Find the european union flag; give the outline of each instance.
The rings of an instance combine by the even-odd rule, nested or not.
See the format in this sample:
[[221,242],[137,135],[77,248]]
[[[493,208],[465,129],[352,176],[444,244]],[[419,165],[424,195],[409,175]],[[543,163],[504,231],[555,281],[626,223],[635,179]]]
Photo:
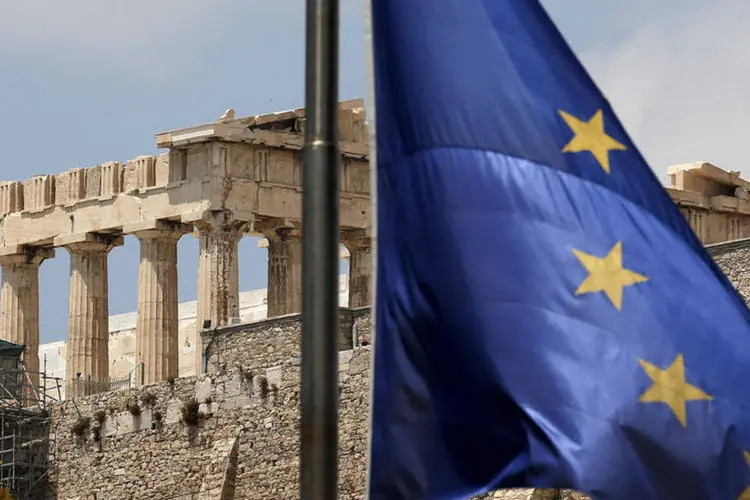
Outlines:
[[697,240],[603,97],[536,0],[372,0],[377,119],[378,259],[370,499],[457,499],[506,486],[566,487],[587,492],[596,499],[750,499],[750,316],[743,302]]

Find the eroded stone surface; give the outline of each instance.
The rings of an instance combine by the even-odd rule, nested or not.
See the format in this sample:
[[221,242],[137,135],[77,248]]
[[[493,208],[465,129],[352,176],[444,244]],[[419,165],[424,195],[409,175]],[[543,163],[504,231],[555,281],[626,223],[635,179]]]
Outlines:
[[[240,349],[252,336],[266,338],[272,331],[282,343],[298,348],[299,317],[295,316],[297,326],[279,329],[270,319],[265,325],[266,332],[233,330],[224,337],[230,350],[222,355],[231,367],[202,377],[179,378],[174,383],[164,382],[150,385],[139,391],[123,391],[98,394],[78,399],[75,404],[82,416],[92,416],[98,408],[116,408],[118,432],[106,431],[98,444],[89,437],[82,443],[66,432],[79,418],[70,401],[57,405],[53,411],[54,428],[58,428],[52,481],[59,498],[96,495],[100,500],[144,496],[150,498],[189,498],[221,492],[226,499],[297,498],[299,367],[296,359],[298,352],[284,350],[262,353],[256,358],[251,349]],[[362,498],[365,476],[367,398],[367,373],[349,373],[342,363],[342,435],[341,468],[342,498]],[[199,401],[199,424],[192,426],[182,421],[183,408],[193,399]],[[134,401],[141,401],[146,393],[152,395],[153,405],[142,409],[140,417],[134,417],[126,407]],[[370,356],[369,347],[342,354],[345,359],[367,364]],[[163,417],[160,425],[155,425],[157,412]],[[290,318],[274,320],[288,325]]]

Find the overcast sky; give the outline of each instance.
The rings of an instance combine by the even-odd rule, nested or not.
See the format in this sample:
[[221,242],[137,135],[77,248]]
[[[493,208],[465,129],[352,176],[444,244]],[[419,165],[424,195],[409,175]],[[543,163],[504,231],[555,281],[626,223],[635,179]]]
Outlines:
[[[303,106],[304,0],[132,0],[116,3],[93,0],[0,0],[0,113],[1,179],[12,180],[156,152],[154,133],[216,120],[229,106],[242,116]],[[612,103],[629,132],[664,183],[666,165],[703,160],[750,175],[750,169],[743,150],[750,121],[750,31],[750,2],[743,0],[629,0],[625,3],[596,0],[545,0],[544,5]],[[69,258],[65,250],[58,250],[56,258],[44,263],[41,271],[41,342],[66,338]],[[342,0],[340,98],[345,99],[365,96],[362,1]],[[137,303],[138,242],[132,236],[110,255],[110,313],[135,311]],[[266,251],[255,248],[257,241],[246,237],[240,245],[241,290],[266,286]],[[196,299],[197,240],[185,236],[180,243],[180,301]]]

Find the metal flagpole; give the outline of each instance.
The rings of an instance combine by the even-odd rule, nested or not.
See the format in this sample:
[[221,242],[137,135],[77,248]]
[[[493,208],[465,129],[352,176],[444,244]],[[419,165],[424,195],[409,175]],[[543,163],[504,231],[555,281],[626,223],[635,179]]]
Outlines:
[[303,239],[301,409],[300,495],[302,500],[328,500],[337,498],[338,462],[338,305],[340,160],[338,133],[338,58],[339,0],[307,0],[306,67],[306,116],[302,179],[303,193],[302,235]]

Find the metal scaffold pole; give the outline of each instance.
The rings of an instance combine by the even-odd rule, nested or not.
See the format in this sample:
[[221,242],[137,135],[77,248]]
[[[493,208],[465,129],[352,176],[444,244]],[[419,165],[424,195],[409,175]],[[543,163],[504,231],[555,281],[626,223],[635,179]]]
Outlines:
[[302,179],[303,189],[302,237],[303,241],[301,411],[300,497],[304,500],[327,500],[337,498],[338,466],[338,323],[339,213],[340,160],[338,134],[338,60],[339,0],[307,0],[306,57],[306,116]]

